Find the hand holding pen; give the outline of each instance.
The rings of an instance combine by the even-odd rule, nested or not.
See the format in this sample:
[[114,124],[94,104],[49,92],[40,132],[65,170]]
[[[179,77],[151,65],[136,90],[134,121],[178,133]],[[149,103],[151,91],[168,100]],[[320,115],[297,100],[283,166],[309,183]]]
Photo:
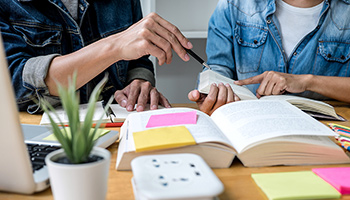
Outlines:
[[194,58],[200,63],[210,70],[211,70],[210,66],[202,59],[190,49],[186,49],[187,53],[189,54]]

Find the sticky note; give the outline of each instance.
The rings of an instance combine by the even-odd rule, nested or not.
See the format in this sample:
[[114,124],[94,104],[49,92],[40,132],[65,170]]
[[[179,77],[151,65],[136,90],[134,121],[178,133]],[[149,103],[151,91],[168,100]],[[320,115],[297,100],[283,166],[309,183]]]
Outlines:
[[316,168],[312,169],[313,172],[326,181],[330,184],[342,194],[350,194],[350,167],[334,167],[332,168]]
[[164,127],[145,130],[146,131],[134,132],[133,134],[136,152],[161,149],[171,148],[189,145],[195,145],[196,143],[192,135],[189,131],[185,126],[173,126],[171,127]]
[[255,182],[259,186],[269,199],[274,200],[285,199],[283,200],[292,199],[321,199],[340,198],[341,194],[334,188],[329,184],[315,174],[311,171],[300,171],[298,172],[290,172],[268,173],[253,174],[251,175]]
[[181,125],[188,124],[196,124],[197,118],[197,112],[195,111],[191,111],[189,112],[185,112],[171,113],[154,115],[150,116],[150,117],[146,126],[146,128],[158,127],[167,126]]
[[[98,129],[96,134],[95,135],[94,140],[96,140],[100,137],[104,135],[109,132],[110,132],[110,130],[102,129]],[[56,141],[57,141],[56,136],[55,138],[54,134],[50,134],[50,135],[44,138],[43,140]],[[71,135],[70,128],[68,127],[63,128],[66,129],[68,136],[71,137]],[[94,129],[95,128],[91,128],[90,131],[91,134],[92,132]]]

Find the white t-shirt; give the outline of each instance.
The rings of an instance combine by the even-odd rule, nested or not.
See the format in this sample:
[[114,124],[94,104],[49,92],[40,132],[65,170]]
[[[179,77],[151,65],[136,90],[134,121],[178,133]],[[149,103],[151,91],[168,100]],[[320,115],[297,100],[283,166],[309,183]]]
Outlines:
[[323,2],[313,7],[307,8],[294,7],[286,3],[282,0],[276,0],[276,10],[275,14],[278,20],[280,25],[283,49],[284,49],[287,56],[289,57],[298,43],[309,33],[316,28],[320,15],[323,6]]

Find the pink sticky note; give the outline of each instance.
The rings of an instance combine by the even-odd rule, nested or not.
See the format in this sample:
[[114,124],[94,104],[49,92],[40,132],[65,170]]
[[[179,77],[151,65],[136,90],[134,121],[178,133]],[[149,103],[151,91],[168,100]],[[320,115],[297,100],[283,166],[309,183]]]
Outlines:
[[350,167],[336,167],[332,168],[316,168],[312,169],[313,172],[330,184],[342,194],[350,194]]
[[146,126],[146,128],[158,127],[167,126],[179,125],[188,124],[196,124],[197,118],[196,114],[198,113],[195,111],[189,111],[191,112],[187,112],[171,113],[165,114],[153,115],[150,117]]

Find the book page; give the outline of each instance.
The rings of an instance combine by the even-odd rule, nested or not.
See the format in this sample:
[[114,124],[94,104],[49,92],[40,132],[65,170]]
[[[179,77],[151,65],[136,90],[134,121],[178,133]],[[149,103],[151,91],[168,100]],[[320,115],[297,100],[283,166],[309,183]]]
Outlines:
[[[103,115],[103,117],[102,121],[105,122],[110,122],[110,121],[106,114],[105,114],[103,106],[101,101],[97,102],[96,103],[95,112],[92,120],[95,122],[98,121]],[[52,116],[53,120],[57,123],[59,123],[59,121],[60,118],[61,119],[63,124],[68,124],[68,117],[66,113],[63,109],[62,107],[57,107],[56,110],[56,112],[59,118],[59,119],[56,116],[56,115],[53,114]],[[87,112],[88,104],[80,104],[79,107],[79,114],[80,122],[83,122],[86,116]],[[50,124],[50,121],[48,116],[47,113],[44,113],[41,120],[40,125],[45,125]]]
[[339,116],[337,116],[336,111],[335,113],[334,107],[324,102],[316,100],[298,96],[292,95],[271,95],[267,96],[264,96],[259,99],[262,100],[283,100],[287,101],[300,109],[304,111],[307,111],[319,113],[330,116],[338,120],[341,120]]
[[[339,146],[331,140],[330,140],[328,136],[307,135],[306,135],[288,135],[284,136],[281,136],[268,139],[268,142],[277,142],[281,143],[288,142],[301,143],[305,143],[309,145],[321,146],[331,148],[338,148]],[[262,140],[264,141],[257,142],[249,146],[249,148],[267,142],[266,140]]]
[[336,134],[326,126],[306,114],[297,108],[285,101],[272,101],[248,100],[244,101],[234,102],[223,106],[219,108],[213,113],[211,117],[215,123],[219,126],[222,131],[229,139],[238,153],[242,152],[248,146],[267,139],[280,136],[293,135],[308,135],[333,136]]
[[128,151],[135,151],[135,147],[132,133],[150,129],[153,128],[146,128],[149,119],[152,115],[156,115],[168,113],[175,113],[182,112],[197,111],[197,124],[184,124],[189,131],[191,133],[197,144],[207,142],[213,142],[222,143],[232,148],[232,144],[230,142],[210,118],[209,116],[202,112],[194,109],[188,108],[168,108],[170,109],[165,109],[135,113],[129,115],[126,121],[128,130],[124,132],[128,135],[126,135],[128,143],[127,146]]
[[205,71],[200,73],[199,83],[198,88],[199,92],[206,94],[208,94],[210,89],[211,84],[216,83],[216,84],[220,83],[224,83],[224,84],[228,83],[237,96],[242,100],[257,99],[257,98],[248,88],[244,86],[240,86],[233,83],[234,80],[231,79],[211,70],[207,70]]

